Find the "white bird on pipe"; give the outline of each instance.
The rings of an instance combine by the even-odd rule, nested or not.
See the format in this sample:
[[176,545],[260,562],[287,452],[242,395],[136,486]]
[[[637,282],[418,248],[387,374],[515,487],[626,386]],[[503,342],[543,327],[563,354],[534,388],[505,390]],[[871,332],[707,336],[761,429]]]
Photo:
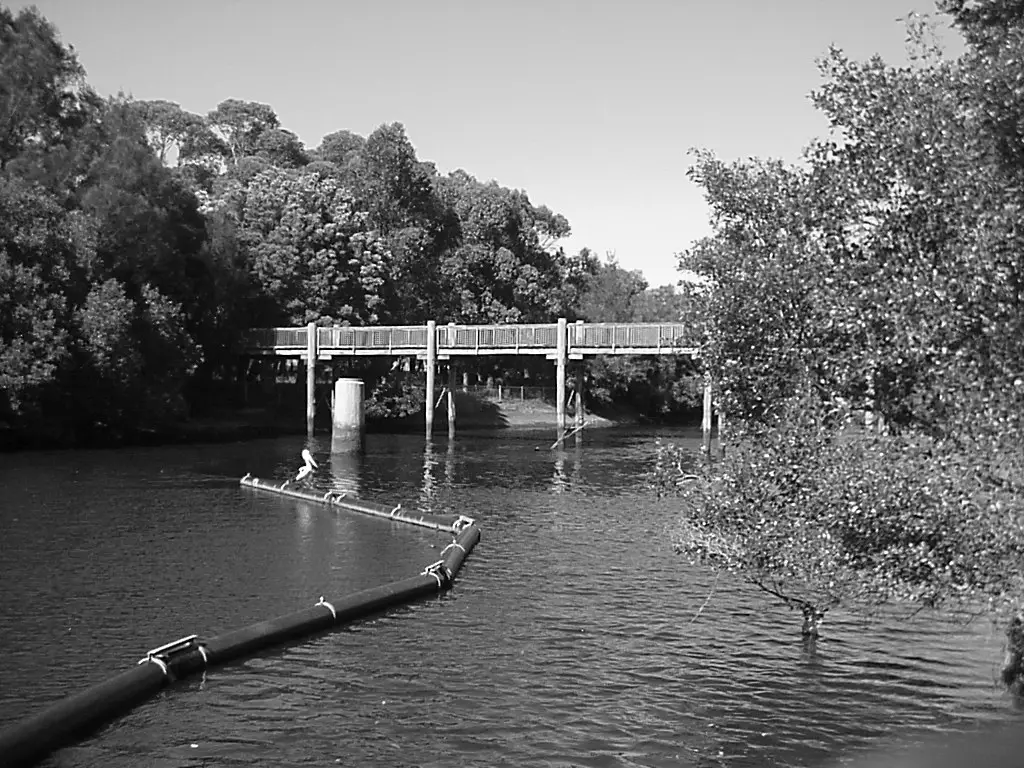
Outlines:
[[294,483],[300,481],[306,478],[310,475],[314,473],[318,466],[312,455],[308,449],[303,449],[301,455],[304,461],[304,465],[300,467],[297,474],[294,479]]

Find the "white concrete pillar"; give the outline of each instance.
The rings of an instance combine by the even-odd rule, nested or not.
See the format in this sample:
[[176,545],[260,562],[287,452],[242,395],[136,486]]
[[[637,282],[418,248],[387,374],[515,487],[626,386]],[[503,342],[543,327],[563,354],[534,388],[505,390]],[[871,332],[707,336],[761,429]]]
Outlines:
[[332,423],[332,452],[340,452],[357,450],[361,447],[363,434],[365,430],[364,399],[364,387],[362,379],[340,378],[334,382],[334,405]]

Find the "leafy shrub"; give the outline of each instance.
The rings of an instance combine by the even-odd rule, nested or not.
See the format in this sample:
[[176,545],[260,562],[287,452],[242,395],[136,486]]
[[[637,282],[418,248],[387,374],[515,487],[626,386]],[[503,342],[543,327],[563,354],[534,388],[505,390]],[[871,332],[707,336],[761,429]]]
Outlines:
[[1024,459],[920,435],[902,436],[867,433],[805,400],[795,399],[771,423],[739,425],[732,431],[729,452],[719,463],[687,468],[679,446],[661,445],[651,481],[657,492],[677,494],[684,506],[671,534],[676,549],[694,562],[731,571],[796,608],[821,613],[839,604],[864,607],[896,600],[957,611],[990,609],[1003,619],[1021,606],[1024,595]]

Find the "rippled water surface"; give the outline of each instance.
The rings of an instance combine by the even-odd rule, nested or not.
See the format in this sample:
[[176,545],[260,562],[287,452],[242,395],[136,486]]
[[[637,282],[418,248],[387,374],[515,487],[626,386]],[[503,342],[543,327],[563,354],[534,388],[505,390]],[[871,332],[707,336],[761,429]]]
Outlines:
[[[451,593],[179,682],[84,742],[61,751],[47,762],[58,766],[543,765],[615,766],[825,765],[935,732],[964,731],[1021,718],[994,680],[1002,637],[983,621],[964,629],[928,615],[869,621],[842,614],[830,617],[826,636],[812,652],[799,641],[797,618],[743,585],[685,566],[671,553],[665,534],[674,506],[644,493],[641,478],[653,455],[653,434],[608,430],[551,452],[551,435],[510,432],[425,441],[413,436],[369,436],[362,455],[330,455],[329,438],[310,444],[322,462],[317,488],[345,488],[366,498],[474,516],[484,532]],[[447,539],[441,534],[239,488],[243,473],[281,479],[298,467],[302,438],[220,445],[109,451],[25,453],[0,457],[0,727],[129,667],[148,649],[185,634],[209,636],[409,575],[436,560]]]

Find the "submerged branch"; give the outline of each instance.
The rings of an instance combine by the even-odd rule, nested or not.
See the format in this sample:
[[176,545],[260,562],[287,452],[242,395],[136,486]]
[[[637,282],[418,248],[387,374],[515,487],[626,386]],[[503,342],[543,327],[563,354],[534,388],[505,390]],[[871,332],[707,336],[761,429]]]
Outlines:
[[698,610],[688,623],[692,624],[698,619],[711,600],[716,590],[721,574],[721,569],[716,574],[715,580],[708,595]]

